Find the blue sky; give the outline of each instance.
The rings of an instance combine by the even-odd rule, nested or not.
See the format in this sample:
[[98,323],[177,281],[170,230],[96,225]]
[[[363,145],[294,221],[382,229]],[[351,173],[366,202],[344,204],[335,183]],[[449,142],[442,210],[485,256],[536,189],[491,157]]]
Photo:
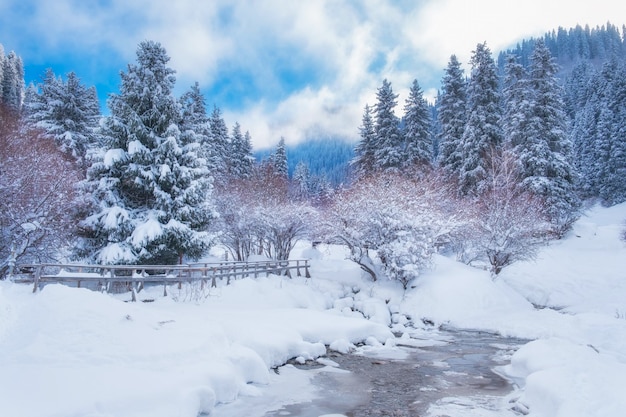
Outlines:
[[416,78],[428,97],[434,95],[451,54],[455,54],[466,67],[475,45],[485,41],[494,54],[529,36],[540,36],[552,29],[588,24],[592,27],[610,22],[621,27],[626,21],[626,3],[613,0],[580,1],[576,0],[472,0],[190,0],[3,0],[0,4],[0,42],[7,53],[13,50],[24,59],[27,82],[40,79],[46,68],[52,68],[58,76],[73,70],[87,87],[95,85],[100,96],[118,92],[119,72],[135,59],[137,45],[143,40],[159,41],[171,57],[170,66],[177,71],[177,95],[198,81],[210,107],[220,106],[229,128],[238,120],[244,130],[250,130],[256,149],[275,145],[282,135],[289,144],[319,136],[335,136],[356,139],[364,105],[374,103],[376,90],[386,77],[400,96],[397,111],[401,110],[412,80]]

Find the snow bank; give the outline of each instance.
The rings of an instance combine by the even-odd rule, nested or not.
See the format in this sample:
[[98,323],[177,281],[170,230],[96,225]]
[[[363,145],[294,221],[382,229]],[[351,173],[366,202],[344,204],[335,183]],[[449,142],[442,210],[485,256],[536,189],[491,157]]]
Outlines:
[[357,343],[373,336],[383,342],[392,336],[387,327],[359,317],[348,317],[326,309],[333,302],[304,281],[273,276],[257,280],[245,279],[221,288],[201,303],[179,302],[157,296],[163,289],[153,289],[154,303],[127,303],[112,295],[58,285],[48,285],[40,293],[32,294],[29,287],[4,282],[0,285],[0,415],[28,417],[59,416],[197,416],[200,412],[209,413],[217,404],[231,402],[243,395],[256,395],[254,387],[268,384],[270,369],[294,357],[313,359],[326,353],[326,345],[341,340]]
[[416,320],[424,318],[438,325],[443,324],[455,327],[485,330],[507,335],[537,340],[530,342],[513,355],[511,365],[499,370],[522,387],[515,408],[536,417],[616,417],[624,415],[626,401],[623,390],[626,385],[626,257],[626,244],[619,238],[626,216],[626,203],[610,208],[594,207],[576,223],[569,236],[543,249],[535,261],[519,263],[506,268],[495,281],[484,271],[468,267],[444,257],[436,257],[434,270],[422,276],[402,302],[402,311]]
[[514,354],[511,364],[502,369],[506,374],[515,379],[524,387],[523,393],[518,401],[518,409],[525,410],[532,416],[543,416],[564,417],[581,416],[593,417],[622,416],[626,407],[626,397],[624,393],[626,378],[626,363],[617,361],[613,356],[600,353],[592,345],[583,345],[556,338],[532,341]]
[[[536,261],[516,264],[505,269],[494,282],[487,271],[472,268],[442,256],[435,256],[433,269],[423,274],[405,293],[398,282],[372,282],[346,257],[345,248],[321,245],[313,251],[309,245],[299,245],[293,256],[311,258],[311,279],[272,276],[218,283],[218,289],[170,288],[170,297],[162,297],[162,287],[149,288],[138,295],[153,302],[128,303],[129,295],[110,295],[52,284],[33,295],[29,286],[0,282],[0,415],[24,417],[195,416],[227,408],[239,411],[235,415],[264,415],[249,410],[263,398],[278,409],[286,401],[305,401],[312,395],[309,380],[292,367],[283,367],[279,376],[270,369],[294,357],[301,361],[317,358],[329,348],[348,353],[364,342],[363,349],[391,354],[395,345],[390,328],[403,335],[401,344],[410,345],[409,334],[419,333],[418,339],[429,337],[426,322],[460,328],[485,330],[532,340],[513,355],[511,364],[499,370],[521,386],[514,402],[507,405],[534,417],[621,417],[626,407],[623,391],[626,380],[626,246],[619,238],[626,212],[626,204],[610,208],[595,207],[576,224],[571,234],[541,251]],[[456,415],[452,408],[456,401],[438,403],[432,410],[437,415]],[[497,415],[493,410],[475,415]]]

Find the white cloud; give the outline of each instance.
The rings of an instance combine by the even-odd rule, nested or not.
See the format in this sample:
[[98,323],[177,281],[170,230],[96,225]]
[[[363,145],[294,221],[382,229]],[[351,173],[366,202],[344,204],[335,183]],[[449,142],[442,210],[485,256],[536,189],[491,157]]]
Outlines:
[[[138,42],[149,39],[161,42],[167,49],[181,89],[198,81],[202,87],[209,88],[226,74],[235,85],[245,81],[236,80],[237,74],[246,73],[261,93],[279,91],[280,103],[269,97],[259,96],[237,106],[218,102],[231,126],[236,121],[249,130],[257,147],[272,145],[283,135],[289,143],[305,139],[309,135],[326,133],[357,138],[364,104],[374,104],[376,91],[385,77],[392,82],[394,90],[400,94],[398,109],[399,113],[412,80],[417,79],[428,98],[434,98],[441,74],[452,53],[467,67],[472,52],[478,43],[485,41],[494,53],[530,36],[539,36],[559,26],[570,27],[577,24],[602,25],[608,21],[621,26],[626,18],[626,3],[612,0],[579,1],[551,0],[502,1],[496,0],[429,0],[425,1],[357,0],[254,0],[215,0],[211,1],[183,0],[112,0],[99,6],[77,0],[8,0],[16,6],[5,10],[33,9],[26,15],[4,15],[0,19],[12,19],[29,28],[23,36],[39,36],[30,42],[37,45],[39,55],[53,54],[74,49],[86,63],[92,58],[88,55],[113,50],[117,56],[133,63]],[[280,69],[294,69],[298,76],[312,75],[310,83],[297,83],[293,91],[283,81]],[[0,35],[16,37],[12,34],[3,34],[0,20]],[[118,72],[104,76],[118,78]]]

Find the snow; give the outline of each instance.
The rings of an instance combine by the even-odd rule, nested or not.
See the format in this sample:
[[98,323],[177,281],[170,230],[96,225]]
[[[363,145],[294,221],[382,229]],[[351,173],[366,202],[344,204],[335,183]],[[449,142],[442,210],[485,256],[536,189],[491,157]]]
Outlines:
[[128,153],[129,155],[133,155],[137,153],[147,153],[150,151],[138,140],[133,140],[128,143]]
[[[109,294],[59,285],[48,285],[33,295],[31,286],[0,281],[0,415],[25,417],[192,416],[262,415],[283,405],[311,400],[316,394],[310,382],[315,372],[340,372],[332,362],[320,358],[328,348],[345,353],[360,349],[387,357],[401,356],[395,344],[420,346],[431,332],[421,319],[450,327],[485,330],[529,339],[498,372],[512,380],[519,388],[504,402],[486,398],[447,398],[431,406],[430,415],[471,416],[511,415],[512,406],[532,417],[622,417],[626,408],[626,244],[619,239],[626,213],[626,203],[609,208],[593,207],[576,223],[570,235],[543,248],[536,260],[511,265],[494,281],[489,273],[436,254],[433,269],[423,274],[404,292],[399,283],[390,281],[370,282],[346,256],[345,248],[321,245],[316,249],[300,244],[291,256],[311,258],[311,278],[271,276],[218,282],[218,288],[172,287],[164,298],[162,286],[148,288],[137,295],[146,302],[131,303],[129,294]],[[317,358],[324,367],[308,373],[283,363],[292,358],[300,362]],[[271,369],[281,365],[279,375]]]
[[126,154],[123,149],[116,148],[118,149],[111,149],[106,152],[103,159],[103,163],[105,167],[109,168],[113,166],[116,162],[124,158]]
[[108,230],[112,230],[118,227],[129,218],[129,214],[127,210],[119,206],[111,206],[106,212],[104,216],[103,221],[104,228]]
[[144,221],[136,226],[131,236],[130,240],[134,246],[139,247],[142,243],[147,242],[154,240],[163,234],[163,228],[161,223],[155,218],[149,217]]

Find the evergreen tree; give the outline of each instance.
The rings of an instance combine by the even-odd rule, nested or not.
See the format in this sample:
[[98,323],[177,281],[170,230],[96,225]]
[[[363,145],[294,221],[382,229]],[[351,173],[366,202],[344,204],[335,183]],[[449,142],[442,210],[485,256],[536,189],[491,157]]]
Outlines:
[[578,111],[584,107],[588,99],[589,91],[589,85],[592,81],[593,76],[595,72],[592,66],[586,61],[582,61],[572,70],[567,79],[565,89],[565,108],[568,115],[571,119],[575,118]]
[[382,85],[377,92],[377,102],[374,109],[375,117],[375,125],[374,168],[376,170],[396,170],[400,169],[403,160],[402,153],[402,137],[399,127],[399,121],[397,117],[394,113],[394,109],[397,104],[398,95],[394,94],[390,82],[385,79]]
[[7,55],[3,57],[3,51],[0,50],[1,61],[2,67],[0,80],[1,94],[0,102],[6,107],[15,111],[20,112],[22,108],[24,97],[24,71],[22,59],[12,51]]
[[88,171],[88,184],[96,200],[95,210],[82,224],[87,238],[79,252],[105,264],[119,263],[171,264],[185,257],[198,258],[210,245],[211,237],[204,231],[215,215],[209,199],[211,195],[211,178],[202,158],[198,158],[199,144],[182,134],[178,126],[182,118],[179,106],[172,93],[175,81],[174,71],[167,66],[169,59],[164,48],[157,42],[143,41],[137,49],[137,65],[129,64],[126,72],[121,72],[121,93],[111,95],[108,101],[110,115],[103,121],[103,135],[106,141],[104,151]]
[[51,69],[47,69],[43,82],[39,87],[40,94],[28,94],[28,101],[25,106],[28,120],[33,126],[43,130],[45,134],[54,139],[56,144],[64,152],[72,155],[85,169],[87,165],[86,156],[88,151],[98,145],[97,129],[100,116],[99,104],[95,87],[88,88],[82,84],[74,72],[68,73],[65,81],[60,77],[56,77]]
[[497,70],[489,49],[485,43],[478,44],[471,59],[472,72],[468,87],[468,104],[467,121],[462,138],[462,162],[459,173],[461,194],[471,194],[480,192],[483,187],[487,171],[488,156],[491,151],[499,149],[502,144],[503,138],[501,126],[501,112]]
[[609,149],[608,151],[609,155],[605,170],[605,178],[600,189],[600,196],[607,204],[617,204],[626,201],[626,66],[622,64],[619,67],[612,88],[612,96],[609,102],[609,109],[612,115],[612,119]]
[[229,171],[230,175],[239,178],[248,178],[252,173],[254,162],[254,158],[252,155],[252,149],[250,136],[248,131],[244,136],[241,132],[241,128],[239,123],[235,123],[232,132],[232,136],[230,142],[230,150],[229,157],[230,161],[229,166]]
[[580,204],[574,188],[575,172],[571,162],[572,148],[566,130],[566,117],[564,109],[563,94],[556,78],[558,69],[543,41],[539,40],[536,44],[534,53],[531,57],[530,84],[532,91],[532,118],[523,140],[514,150],[520,161],[522,168],[522,183],[528,190],[545,199],[549,217],[559,235],[565,231],[577,217],[577,210]]
[[429,165],[431,161],[432,151],[430,112],[422,91],[417,81],[418,80],[414,80],[409,92],[409,96],[406,101],[404,109],[405,113],[404,118],[404,128],[402,133],[404,140],[403,166],[408,167]]
[[274,152],[271,156],[270,160],[273,172],[277,175],[281,177],[288,178],[288,167],[286,150],[284,137],[281,137],[277,146]]
[[295,187],[294,191],[296,199],[304,200],[308,199],[311,194],[311,176],[308,164],[302,161],[299,161],[294,170],[293,176],[293,180]]
[[214,108],[209,118],[209,123],[211,134],[212,148],[214,151],[214,159],[216,166],[216,175],[219,177],[224,175],[228,172],[230,160],[229,153],[230,148],[228,128],[221,114],[221,110],[215,105]]
[[361,138],[354,150],[355,156],[350,163],[353,168],[353,171],[356,177],[363,177],[369,175],[374,169],[375,164],[374,157],[376,146],[376,134],[374,124],[372,117],[372,110],[369,105],[366,104],[362,120],[362,124],[359,128]]
[[213,174],[218,171],[222,163],[221,156],[217,155],[215,150],[208,116],[206,110],[205,98],[200,90],[199,84],[196,82],[189,90],[182,95],[179,101],[181,106],[182,116],[180,127],[181,133],[186,136],[190,136],[189,142],[196,142],[200,144],[199,156],[204,158],[207,169]]
[[532,118],[532,109],[531,105],[533,100],[529,83],[526,72],[515,55],[509,55],[505,69],[505,73],[503,85],[503,101],[504,109],[502,121],[502,126],[505,140],[508,147],[515,147],[523,143],[527,135],[530,122]]
[[243,141],[240,147],[241,155],[245,157],[245,162],[243,162],[242,171],[242,175],[246,178],[250,177],[254,169],[256,159],[253,153],[253,149],[251,136],[249,131],[246,131],[244,135]]
[[626,158],[624,154],[626,145],[625,136],[626,129],[624,120],[626,101],[626,84],[623,79],[626,74],[625,66],[613,60],[606,63],[603,68],[594,79],[589,89],[591,90],[589,98],[582,113],[585,118],[587,129],[582,131],[589,136],[580,139],[588,139],[585,143],[584,152],[581,156],[585,162],[581,164],[587,177],[585,183],[593,196],[600,197],[605,204],[611,205],[626,201]]
[[442,81],[442,91],[438,101],[438,120],[440,125],[439,144],[440,153],[439,160],[439,165],[448,172],[457,176],[459,175],[462,162],[462,140],[466,119],[467,93],[466,88],[466,84],[461,66],[456,56],[452,55]]

